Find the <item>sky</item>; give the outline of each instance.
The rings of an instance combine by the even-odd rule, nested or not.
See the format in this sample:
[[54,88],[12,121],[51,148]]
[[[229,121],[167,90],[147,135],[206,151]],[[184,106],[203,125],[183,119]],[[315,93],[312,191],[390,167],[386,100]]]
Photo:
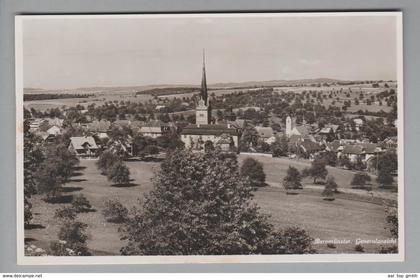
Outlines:
[[333,78],[345,80],[397,80],[397,17],[393,16],[288,16],[284,17],[238,16],[222,16],[196,15],[191,17],[182,16],[153,18],[149,16],[124,18],[112,17],[25,17],[22,25],[23,73],[24,87],[51,89],[67,89],[84,87],[135,86],[163,84],[201,84],[202,52],[205,48],[207,83],[321,78]]

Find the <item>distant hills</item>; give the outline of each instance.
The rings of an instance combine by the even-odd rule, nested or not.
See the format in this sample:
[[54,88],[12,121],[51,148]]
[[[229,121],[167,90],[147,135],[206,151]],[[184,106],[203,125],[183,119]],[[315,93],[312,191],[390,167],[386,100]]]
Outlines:
[[[79,94],[88,93],[103,93],[134,92],[138,92],[161,88],[199,88],[199,85],[189,84],[156,84],[158,85],[134,86],[126,86],[104,87],[84,87],[73,89],[53,89],[31,88],[24,88],[24,94],[32,94],[63,93],[74,94],[81,93]],[[347,82],[342,80],[327,78],[318,78],[314,79],[281,80],[256,81],[213,83],[208,85],[209,89],[238,88],[266,87],[287,86],[292,86],[308,84]]]

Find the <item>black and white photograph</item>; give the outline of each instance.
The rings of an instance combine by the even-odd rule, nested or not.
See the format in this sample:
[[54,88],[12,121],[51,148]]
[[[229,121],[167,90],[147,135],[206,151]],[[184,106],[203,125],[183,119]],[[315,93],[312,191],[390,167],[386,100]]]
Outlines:
[[16,61],[17,250],[19,264],[136,264],[201,263],[338,262],[403,261],[404,255],[402,19],[402,12],[337,12],[333,13],[247,13],[83,15],[21,15],[15,17]]

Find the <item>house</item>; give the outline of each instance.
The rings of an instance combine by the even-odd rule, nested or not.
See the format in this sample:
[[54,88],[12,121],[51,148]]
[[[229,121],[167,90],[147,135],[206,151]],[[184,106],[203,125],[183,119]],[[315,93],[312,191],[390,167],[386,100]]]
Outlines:
[[317,154],[324,150],[324,148],[323,146],[308,139],[304,139],[298,146],[300,149],[300,154],[305,157],[312,159],[314,159]]
[[40,137],[41,137],[43,141],[47,142],[51,142],[54,141],[55,135],[51,134],[47,133],[49,132],[43,131],[37,131],[35,134]]
[[182,130],[181,135],[181,139],[184,143],[186,148],[190,148],[196,150],[204,150],[204,145],[207,141],[211,141],[214,146],[220,146],[222,149],[227,151],[235,148],[238,149],[239,144],[240,132],[229,124],[215,124],[197,125],[193,124],[187,126]]
[[78,157],[96,157],[98,154],[98,149],[99,149],[93,137],[91,136],[83,136],[79,137],[71,137],[70,140],[69,150],[74,152]]
[[268,144],[272,144],[276,139],[274,132],[274,130],[270,127],[266,127],[256,126],[255,129],[257,132],[260,139],[261,140]]
[[155,138],[162,136],[163,134],[162,128],[159,126],[144,126],[139,129],[139,133],[140,133],[144,136]]
[[354,118],[356,119],[353,119],[353,123],[354,121],[356,131],[360,131],[360,129],[363,125],[363,123],[364,123],[362,119],[358,118]]
[[47,118],[46,120],[48,121],[49,125],[54,126],[60,127],[60,129],[63,125],[64,121],[64,119],[54,118]]
[[346,145],[343,147],[342,154],[343,155],[347,156],[351,162],[355,162],[359,159],[360,159],[364,162],[365,162],[379,153],[383,151],[382,150],[377,144],[369,143],[358,143],[360,144],[356,144]]
[[35,131],[39,130],[40,126],[45,120],[46,119],[42,119],[38,118],[36,119],[30,120],[29,127],[31,132],[35,132]]
[[49,128],[46,132],[51,135],[56,136],[61,134],[61,130],[60,128],[56,126],[53,126]]
[[386,149],[396,149],[398,145],[398,140],[397,136],[392,136],[394,137],[389,137],[382,141],[380,146]]
[[87,131],[95,135],[97,138],[102,139],[108,138],[107,132],[108,132],[111,126],[111,122],[106,120],[102,120],[98,121],[94,121],[88,124],[87,127]]

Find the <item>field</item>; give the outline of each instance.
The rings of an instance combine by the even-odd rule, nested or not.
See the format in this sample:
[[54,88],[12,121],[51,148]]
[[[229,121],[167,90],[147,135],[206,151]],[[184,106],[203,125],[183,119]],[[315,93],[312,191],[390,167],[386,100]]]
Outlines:
[[[43,100],[25,101],[24,103],[26,108],[34,108],[42,111],[53,108],[65,106],[70,107],[80,104],[86,106],[92,104],[101,105],[107,102],[119,101],[144,102],[154,98],[151,94],[144,94],[136,95],[135,92],[145,90],[146,88],[129,87],[115,88],[107,88],[99,89],[91,88],[77,89],[79,90],[36,91],[33,93],[62,93],[64,92],[76,94],[92,94],[93,96],[86,98],[75,98],[61,99]],[[311,86],[297,87],[273,87],[274,91],[281,92],[290,92],[301,93],[304,91],[310,91],[323,92],[326,96],[332,91],[338,92],[337,96],[340,100],[325,98],[323,104],[326,108],[331,105],[333,100],[336,101],[335,105],[341,107],[346,100],[352,100],[352,105],[348,108],[348,112],[356,112],[360,110],[367,110],[373,112],[377,112],[381,110],[388,112],[392,109],[385,104],[381,105],[377,103],[373,103],[369,106],[364,103],[357,105],[354,104],[354,99],[359,96],[359,92],[364,92],[367,97],[371,94],[375,94],[387,89],[382,87],[378,88],[372,88],[370,84],[361,84],[357,85],[338,85],[326,87],[315,87]],[[238,88],[215,88],[208,93],[216,96],[220,96],[242,91],[250,91],[262,88],[261,87]],[[162,99],[170,99],[175,98],[190,97],[199,91],[194,92],[159,96]],[[390,87],[395,89],[395,83],[389,83]],[[347,92],[350,92],[350,97],[345,96]]]
[[[272,215],[271,221],[277,227],[300,226],[307,230],[313,238],[328,239],[348,239],[354,241],[358,239],[384,239],[392,237],[385,228],[385,212],[383,206],[378,202],[380,198],[352,192],[348,185],[351,172],[339,169],[329,169],[344,192],[336,195],[336,200],[331,202],[325,201],[320,197],[321,189],[315,186],[310,186],[310,181],[305,181],[306,188],[299,195],[287,195],[279,185],[289,164],[301,169],[309,164],[307,162],[263,157],[258,157],[264,164],[267,175],[267,183],[273,186],[258,189],[255,193],[255,200],[263,212]],[[99,172],[95,166],[95,160],[81,160],[79,174],[70,182],[64,186],[68,202],[72,195],[81,193],[85,195],[92,205],[95,211],[79,214],[77,219],[89,225],[88,230],[89,237],[88,246],[95,255],[117,255],[124,244],[119,238],[118,225],[106,222],[102,215],[103,203],[106,199],[117,198],[129,208],[140,204],[145,194],[151,190],[153,173],[160,165],[156,162],[132,161],[127,163],[131,173],[132,183],[131,187],[114,187]],[[53,216],[55,210],[64,204],[47,204],[36,195],[33,199],[33,208],[34,216],[32,228],[25,230],[25,240],[42,248],[48,248],[49,242],[56,239],[60,223]],[[319,253],[327,253],[354,252],[354,243],[345,245],[337,245],[337,249],[329,249],[325,245],[314,245]],[[379,245],[364,245],[366,252],[377,252]],[[383,192],[374,193],[383,194],[387,198],[393,198],[394,194]],[[241,162],[247,155],[240,155]]]

